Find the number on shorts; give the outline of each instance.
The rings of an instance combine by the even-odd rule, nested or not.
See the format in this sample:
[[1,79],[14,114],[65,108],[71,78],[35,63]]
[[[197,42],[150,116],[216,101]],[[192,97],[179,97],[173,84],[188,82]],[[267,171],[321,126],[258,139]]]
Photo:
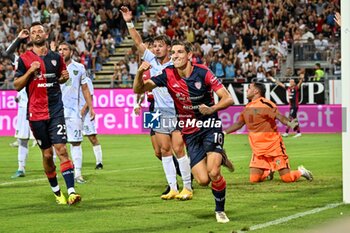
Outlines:
[[80,137],[81,135],[81,130],[76,130],[74,131],[75,137]]
[[66,125],[64,125],[60,124],[56,126],[59,128],[57,132],[57,135],[64,135],[66,131]]
[[223,134],[221,133],[215,132],[214,135],[214,143],[217,143],[221,145],[223,144]]

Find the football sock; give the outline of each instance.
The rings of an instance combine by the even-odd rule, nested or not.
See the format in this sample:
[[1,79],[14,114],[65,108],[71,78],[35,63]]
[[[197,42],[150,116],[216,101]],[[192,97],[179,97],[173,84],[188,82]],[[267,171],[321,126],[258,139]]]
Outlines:
[[191,191],[192,190],[191,183],[191,173],[190,162],[187,156],[188,155],[186,155],[179,159],[177,159],[180,171],[181,171],[181,175],[183,182],[184,186],[186,189]]
[[214,196],[216,206],[215,211],[219,212],[224,211],[225,205],[226,184],[226,182],[223,176],[219,176],[221,177],[216,181],[212,181],[212,192]]
[[77,177],[81,176],[82,162],[82,150],[81,145],[77,146],[72,146],[71,144],[71,154],[73,161],[75,172],[75,177]]
[[18,170],[25,172],[26,158],[27,160],[28,152],[28,139],[18,139]]
[[56,171],[52,171],[54,172],[46,173],[46,175],[48,179],[52,190],[55,194],[55,195],[59,196],[60,194],[60,188],[58,184],[57,178],[57,174]]
[[176,174],[180,176],[180,178],[182,174],[180,169],[178,160],[177,160],[176,156],[173,155],[173,160],[176,171]]
[[301,176],[303,174],[298,170],[294,171],[290,171],[292,172],[285,174],[281,176],[282,181],[288,183],[297,181]]
[[93,146],[93,149],[96,160],[96,164],[102,163],[102,150],[101,145],[95,145],[97,146]]
[[166,177],[168,184],[172,190],[178,191],[177,186],[176,175],[176,171],[172,156],[165,156],[167,157],[162,157],[162,163],[163,167]]
[[68,192],[68,194],[71,194],[73,192],[75,192],[74,187],[74,176],[73,163],[69,160],[60,164],[60,168],[61,172],[66,184]]

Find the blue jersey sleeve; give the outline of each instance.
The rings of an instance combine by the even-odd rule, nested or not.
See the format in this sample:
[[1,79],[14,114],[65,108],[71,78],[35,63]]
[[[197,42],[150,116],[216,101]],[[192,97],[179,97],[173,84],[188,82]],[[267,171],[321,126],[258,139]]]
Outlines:
[[17,62],[18,62],[17,64],[17,68],[15,73],[15,77],[17,78],[23,76],[26,72],[26,68],[24,63],[22,59],[23,58],[19,58]]
[[159,87],[167,87],[167,82],[166,69],[162,70],[164,71],[158,73],[158,75],[152,77],[151,80]]

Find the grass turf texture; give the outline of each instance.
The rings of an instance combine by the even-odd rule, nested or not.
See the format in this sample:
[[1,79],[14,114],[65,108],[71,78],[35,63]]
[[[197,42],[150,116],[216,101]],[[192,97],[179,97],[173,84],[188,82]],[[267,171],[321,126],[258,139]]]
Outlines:
[[[26,169],[26,178],[11,179],[17,168],[17,149],[7,145],[15,139],[11,137],[2,137],[0,141],[1,154],[0,159],[0,232],[124,232],[234,232],[281,218],[330,204],[342,202],[341,134],[310,134],[297,138],[288,137],[285,141],[292,168],[296,169],[301,163],[314,174],[314,181],[310,182],[302,178],[297,182],[290,184],[282,183],[277,173],[274,180],[253,185],[249,183],[249,171],[248,167],[251,153],[246,135],[228,135],[225,139],[225,147],[236,168],[235,173],[228,173],[223,167],[223,173],[227,182],[226,212],[231,221],[228,225],[215,223],[214,202],[210,189],[194,185],[195,190],[193,200],[184,202],[174,200],[164,201],[159,198],[166,185],[161,163],[153,154],[149,137],[145,135],[135,136],[99,136],[103,151],[104,169],[95,171],[95,160],[90,143],[85,138],[83,144],[83,174],[87,184],[77,185],[76,189],[82,196],[82,202],[77,206],[57,206],[55,200],[43,171],[39,148],[30,148]],[[301,232],[340,217],[341,211],[344,216],[350,216],[350,205],[341,205],[339,207],[252,232]],[[65,184],[57,166],[60,187],[66,193]],[[183,182],[178,178],[181,190]]]

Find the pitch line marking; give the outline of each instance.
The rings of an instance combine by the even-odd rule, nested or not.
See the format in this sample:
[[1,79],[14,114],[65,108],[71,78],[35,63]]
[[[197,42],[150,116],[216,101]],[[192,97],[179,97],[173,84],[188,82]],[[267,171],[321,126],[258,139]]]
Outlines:
[[[47,180],[47,178],[37,178],[39,179],[28,180],[18,181],[8,182],[0,183],[0,186],[7,186],[17,184],[26,183],[30,183]],[[120,170],[109,170],[105,171],[102,173],[101,174],[111,173],[120,172],[129,171],[133,171],[147,169],[157,168],[159,166],[151,166],[149,167],[145,167],[131,168]],[[85,173],[88,175],[97,174],[95,173]],[[17,179],[19,179],[18,177]]]
[[289,216],[281,218],[268,222],[261,224],[254,225],[250,227],[248,231],[238,231],[238,233],[243,233],[269,227],[275,225],[276,225],[287,222],[291,220],[303,217],[309,215],[318,213],[326,210],[335,208],[339,206],[344,205],[344,203],[332,203],[334,204],[329,204],[323,207],[316,208],[308,211],[299,213]]

